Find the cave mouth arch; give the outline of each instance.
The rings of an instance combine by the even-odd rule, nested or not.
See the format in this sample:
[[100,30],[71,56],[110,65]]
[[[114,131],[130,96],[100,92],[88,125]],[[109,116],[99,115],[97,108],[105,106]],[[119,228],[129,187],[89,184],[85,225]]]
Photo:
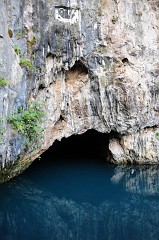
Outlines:
[[105,161],[109,156],[110,152],[109,151],[109,142],[110,134],[102,133],[99,132],[95,130],[88,130],[88,131],[80,135],[73,135],[67,138],[64,138],[60,141],[55,141],[55,142],[42,156],[42,158],[47,156],[49,159],[52,154],[53,154],[55,158],[59,159],[60,158],[64,157],[66,159],[93,159],[97,159]]
[[83,162],[81,161],[93,162],[110,163],[111,153],[109,149],[109,142],[110,138],[114,135],[111,133],[101,133],[95,130],[91,129],[80,135],[73,135],[67,138],[62,138],[60,142],[56,140],[52,146],[41,155],[40,160],[40,164],[51,164],[60,161],[67,162],[74,161],[78,161]]

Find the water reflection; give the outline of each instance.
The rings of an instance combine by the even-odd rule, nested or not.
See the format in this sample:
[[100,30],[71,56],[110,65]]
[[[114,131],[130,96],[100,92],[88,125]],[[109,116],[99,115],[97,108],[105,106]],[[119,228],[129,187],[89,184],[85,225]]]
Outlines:
[[[137,167],[113,167],[109,166],[103,171],[103,166],[90,169],[86,176],[83,172],[85,168],[74,165],[71,170],[66,168],[61,169],[61,173],[56,169],[63,179],[59,185],[57,182],[57,175],[51,174],[45,175],[45,179],[41,179],[41,173],[34,178],[27,174],[15,179],[10,182],[0,186],[0,231],[2,240],[36,239],[43,240],[47,239],[60,240],[96,240],[98,239],[103,240],[108,239],[112,240],[135,239],[148,239],[157,240],[159,235],[159,203],[158,190],[159,186],[158,177],[158,166],[146,167],[141,166]],[[73,187],[78,186],[78,189],[74,190],[73,194],[66,194],[67,185],[72,183],[74,177],[74,182]],[[87,189],[90,195],[91,180],[95,187],[94,194],[89,198],[85,192]],[[84,181],[88,183],[84,187],[83,183]],[[97,186],[102,183],[105,186]],[[107,193],[102,192],[105,188]],[[99,167],[102,170],[99,174]],[[86,187],[85,191],[81,190]],[[40,182],[44,182],[43,186]],[[71,178],[73,171],[74,175]]]
[[155,166],[132,166],[128,167],[120,166],[116,167],[114,171],[114,175],[112,176],[111,181],[116,184],[122,183],[125,188],[125,190],[130,192],[145,195],[159,195],[159,166],[157,165],[153,165]]

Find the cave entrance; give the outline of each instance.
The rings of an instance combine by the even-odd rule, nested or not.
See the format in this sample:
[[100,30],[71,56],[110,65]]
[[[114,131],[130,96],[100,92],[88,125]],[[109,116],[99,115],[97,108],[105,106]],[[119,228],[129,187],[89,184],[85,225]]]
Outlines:
[[109,140],[113,135],[112,133],[106,134],[108,133],[100,133],[95,130],[90,130],[80,135],[74,135],[67,138],[64,138],[60,141],[55,141],[53,145],[45,152],[41,155],[40,162],[39,159],[35,160],[25,173],[30,173],[34,175],[46,173],[49,175],[55,174],[55,169],[67,168],[69,165],[70,169],[74,165],[78,165],[77,169],[82,166],[88,168],[94,167],[95,168],[99,166],[105,166],[110,163],[110,158],[111,154],[109,150]]
[[[45,152],[41,156],[40,162],[38,158],[23,174],[24,179],[32,183],[32,185],[45,190],[45,191],[50,192],[54,195],[61,199],[61,198],[72,199],[79,202],[95,202],[95,203],[104,201],[108,192],[107,191],[106,186],[108,186],[112,172],[113,166],[109,164],[108,160],[110,155],[109,148],[109,140],[112,136],[112,133],[106,134],[98,132],[94,130],[89,130],[83,134],[79,135],[74,135],[68,138],[64,138],[60,141],[55,141],[53,145]],[[108,180],[106,181],[106,175]]]
[[112,135],[112,133],[106,134],[108,133],[99,133],[98,131],[94,130],[89,130],[83,134],[79,135],[74,135],[67,138],[64,138],[60,141],[55,141],[53,145],[45,152],[41,155],[40,161],[37,159],[31,166],[32,169],[35,169],[35,171],[39,171],[39,169],[46,170],[53,168],[57,164],[61,164],[59,165],[65,164],[63,165],[68,164],[70,165],[78,162],[80,164],[85,163],[89,165],[93,164],[104,164],[109,163],[109,160],[111,155],[109,149],[109,140]]
[[60,141],[55,141],[55,142],[41,157],[43,161],[43,159],[54,160],[60,160],[58,159],[65,161],[71,160],[86,161],[101,161],[106,162],[109,158],[110,154],[109,147],[109,142],[110,134],[102,133],[100,133],[95,130],[89,130],[85,133],[80,135],[74,135],[68,138],[64,138]]

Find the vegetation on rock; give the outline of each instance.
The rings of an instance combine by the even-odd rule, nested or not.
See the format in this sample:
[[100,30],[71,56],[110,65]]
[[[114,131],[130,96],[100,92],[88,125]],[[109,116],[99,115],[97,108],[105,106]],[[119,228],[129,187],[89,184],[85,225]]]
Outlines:
[[156,137],[159,138],[159,133],[158,130],[155,134]]
[[17,44],[14,45],[14,50],[18,56],[19,55],[21,57],[22,57],[22,53],[21,50]]
[[4,87],[7,86],[8,82],[8,80],[7,80],[3,77],[0,76],[0,87]]
[[4,139],[3,135],[5,131],[6,130],[2,127],[1,120],[0,121],[0,145],[4,143]]
[[23,34],[22,30],[18,30],[20,31],[16,34],[16,36],[18,40],[22,38]]
[[8,29],[8,34],[11,39],[13,37],[13,33],[11,28]]
[[20,63],[21,67],[25,67],[32,70],[35,70],[35,68],[32,64],[29,59],[20,59]]
[[22,137],[23,136],[25,136],[26,140],[26,146],[27,148],[32,147],[39,147],[42,141],[44,128],[43,130],[42,125],[44,117],[43,105],[40,103],[36,101],[33,101],[29,102],[27,109],[24,110],[20,107],[17,112],[12,115],[7,117],[8,122],[10,123],[13,129],[16,132]]

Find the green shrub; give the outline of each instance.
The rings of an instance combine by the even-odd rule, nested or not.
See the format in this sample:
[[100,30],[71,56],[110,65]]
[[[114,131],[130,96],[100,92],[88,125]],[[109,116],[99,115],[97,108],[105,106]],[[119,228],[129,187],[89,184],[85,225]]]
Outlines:
[[20,59],[20,63],[21,67],[25,67],[32,70],[35,70],[35,68],[31,63],[29,59]]
[[38,147],[42,141],[43,133],[44,129],[41,126],[43,122],[44,117],[43,106],[42,104],[36,101],[31,101],[33,102],[29,102],[27,109],[23,110],[22,108],[18,108],[18,111],[14,114],[11,116],[7,117],[8,122],[10,123],[13,129],[14,130],[21,136],[25,136],[26,140],[26,146],[27,148],[32,147]]
[[5,130],[4,128],[0,127],[0,145],[4,143],[4,137],[3,137]]
[[20,58],[22,55],[21,50],[17,44],[14,45],[14,50],[18,56],[19,54]]
[[9,81],[4,78],[5,77],[0,77],[0,87],[4,87],[7,86],[8,82]]
[[18,30],[20,31],[16,34],[16,36],[18,40],[22,38],[23,35],[22,30]]
[[155,132],[155,135],[158,139],[159,135],[159,132]]

